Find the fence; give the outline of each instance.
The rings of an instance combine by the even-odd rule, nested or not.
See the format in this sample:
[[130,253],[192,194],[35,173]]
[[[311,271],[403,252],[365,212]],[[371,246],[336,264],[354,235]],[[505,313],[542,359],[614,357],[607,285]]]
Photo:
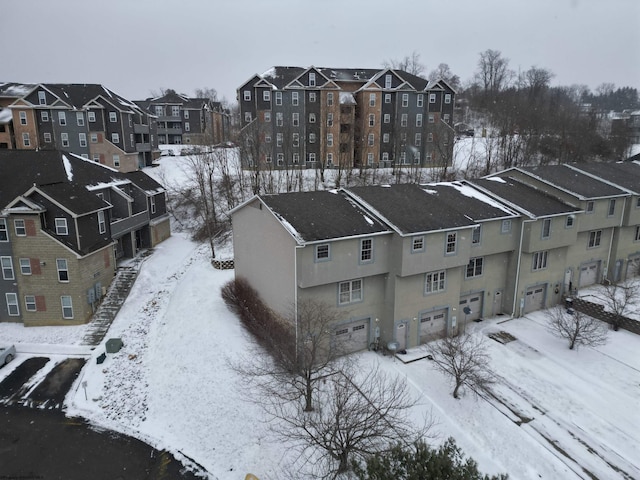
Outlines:
[[[585,314],[603,321],[612,325],[616,323],[617,316],[614,313],[605,311],[604,306],[596,303],[590,302],[582,298],[571,297],[572,304],[572,308]],[[618,321],[619,327],[634,333],[640,335],[640,322],[636,320],[623,316]]]
[[213,261],[212,259],[212,264],[215,269],[223,270],[234,269],[234,261],[233,259],[227,260],[220,260],[214,259]]

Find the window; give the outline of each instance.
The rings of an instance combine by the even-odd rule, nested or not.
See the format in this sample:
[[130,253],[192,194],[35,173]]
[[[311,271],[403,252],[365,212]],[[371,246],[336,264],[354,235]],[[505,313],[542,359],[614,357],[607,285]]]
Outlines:
[[421,156],[420,151],[416,151],[414,154],[414,164],[418,165],[419,163],[420,165],[420,160]]
[[384,114],[383,120],[385,124],[391,123],[390,122],[390,114]]
[[594,201],[588,201],[586,207],[586,213],[589,214],[593,213],[595,211],[594,206],[595,208]]
[[19,316],[19,311],[18,298],[16,293],[5,293],[8,313],[11,316]]
[[406,94],[402,94],[402,107],[408,107],[409,99],[409,95],[405,93]]
[[15,280],[12,259],[12,258],[8,256],[4,256],[0,258],[0,265],[2,269],[2,275],[4,280]]
[[[284,162],[284,154],[282,153],[278,153],[277,156],[277,163],[278,165],[282,165]],[[272,162],[272,158],[269,154],[267,158],[267,163],[271,163]]]
[[565,227],[568,228],[572,228],[574,225],[575,220],[575,216],[574,215],[570,215],[566,217]]
[[436,103],[436,95],[435,93],[431,93],[430,95],[429,93],[429,103]]
[[316,153],[309,153],[309,156],[308,161],[311,163],[315,163],[316,159]]
[[615,214],[615,210],[616,200],[614,199],[610,199],[609,203],[608,216],[612,216]]
[[596,230],[598,231],[593,231],[589,232],[589,236],[588,247],[591,248],[597,247],[601,245],[601,242],[602,230]]
[[19,261],[21,274],[26,275],[30,275],[32,274],[31,267],[31,263],[29,258],[20,258]]
[[310,133],[309,136],[309,143],[314,144],[316,140],[316,134],[314,133]]
[[16,236],[25,236],[27,235],[26,231],[25,222],[23,219],[16,219],[15,221],[14,219],[14,224],[15,232]]
[[416,127],[422,127],[423,122],[423,118],[422,114],[417,114],[416,117]]
[[502,221],[501,229],[501,233],[511,233],[512,221],[509,219]]
[[542,229],[542,238],[547,240],[550,236],[551,226],[551,219],[545,219],[543,220]]
[[407,164],[406,157],[406,152],[401,152],[400,157],[400,161],[402,165]]
[[276,115],[276,125],[279,126],[283,126],[283,113],[281,112],[277,112]]
[[184,124],[185,132],[189,132],[190,130],[190,124],[189,122],[185,122]]
[[470,278],[477,277],[482,275],[483,265],[483,257],[478,257],[476,258],[471,258],[468,264],[466,269],[465,278]]
[[389,143],[390,138],[390,134],[388,133],[384,133],[383,136],[383,143]]
[[368,134],[368,146],[374,146],[375,137],[373,133],[369,133],[371,134]]
[[98,135],[95,133],[91,133],[90,135],[90,139],[91,143],[97,143],[98,141]]
[[292,138],[292,142],[294,147],[298,147],[299,145],[299,133],[293,133]]
[[61,143],[63,147],[68,147],[69,145],[69,140],[68,133],[63,132],[62,134],[61,132]]
[[59,125],[66,125],[66,113],[63,111],[59,111],[58,114],[58,121]]
[[51,133],[49,132],[44,132],[43,136],[45,144],[46,143],[51,143],[52,139]]
[[383,162],[388,162],[389,160],[389,153],[387,152],[383,152],[382,157]]
[[244,117],[245,122],[250,123],[252,120],[252,113],[250,112],[245,112]]
[[84,126],[85,124],[84,117],[82,112],[76,112],[77,125],[80,126]]
[[333,164],[333,153],[327,153],[327,165],[330,166]]
[[272,141],[272,136],[269,134],[265,134],[265,143],[270,144]]
[[390,74],[386,74],[385,77],[385,87],[383,88],[392,88],[392,75]]
[[547,267],[547,263],[548,251],[542,251],[540,252],[535,252],[533,255],[533,264],[532,266],[533,270],[539,270],[544,269]]
[[424,251],[424,239],[423,235],[418,237],[414,237],[412,240],[412,252],[420,252]]
[[63,295],[65,296],[61,296],[61,300],[62,314],[64,319],[73,319],[73,314],[72,297],[67,295]]
[[323,244],[321,245],[317,245],[315,248],[315,257],[316,261],[326,261],[330,259],[330,245],[328,244]]
[[443,117],[443,121],[447,123],[449,123],[450,119],[450,115],[448,114],[444,114]]
[[299,121],[299,113],[293,113],[292,116],[292,125],[295,126],[299,126],[300,122]]
[[310,113],[309,116],[309,123],[316,123],[316,114],[314,113]]
[[116,123],[117,121],[117,113],[112,111],[110,112],[109,113],[109,121],[112,123]]
[[448,254],[452,254],[456,253],[457,245],[457,232],[450,232],[446,234],[446,238],[445,253]]
[[406,114],[402,114],[401,117],[401,125],[402,127],[406,127],[408,123],[408,115]]
[[372,153],[367,153],[367,165],[371,166],[373,164],[374,154]]
[[417,146],[421,146],[421,133],[416,133],[415,136],[414,141],[414,145]]
[[189,119],[189,112],[188,110],[184,110],[184,119]]
[[327,116],[327,126],[329,127],[333,126],[333,113],[328,113]]
[[348,281],[339,283],[339,304],[342,305],[350,303],[357,302],[361,301],[363,297],[362,286],[362,282],[361,278],[356,280]]
[[373,114],[369,114],[368,117],[368,122],[370,127],[376,126],[375,125],[375,115]]
[[451,102],[451,94],[445,94],[444,99],[444,103],[446,104],[450,104]]
[[314,72],[310,72],[309,75],[309,86],[316,86],[316,75]]
[[384,95],[384,99],[385,103],[391,103],[392,98],[391,94],[388,94],[388,93]]
[[[640,226],[636,226],[635,233],[634,241],[638,242],[639,240],[640,242]],[[1,232],[0,230],[0,240],[2,239]]]
[[8,242],[8,230],[7,223],[5,218],[0,218],[0,242]]
[[86,133],[79,133],[79,145],[82,147],[86,147],[87,145]]
[[327,145],[328,147],[332,147],[333,145],[333,135],[334,134],[331,133],[327,134]]
[[275,92],[275,104],[278,105],[282,105],[282,92]]
[[263,101],[268,102],[271,100],[271,96],[270,93],[272,93],[268,90],[263,90]]
[[473,227],[472,236],[472,245],[476,245],[480,244],[481,236],[481,225],[480,225]]
[[435,116],[433,114],[429,114],[428,118],[428,122],[431,123],[435,123]]
[[111,139],[112,143],[119,143],[120,140],[119,135],[118,133],[112,133],[111,135]]
[[433,133],[428,133],[427,141],[429,142],[433,142]]
[[283,134],[281,133],[277,133],[276,140],[276,144],[278,147],[282,146],[283,140]]
[[58,279],[61,282],[68,282],[69,280],[69,276],[67,260],[65,259],[57,259],[56,262],[57,269]]
[[372,239],[362,239],[360,242],[360,262],[369,262],[373,261],[373,243]]
[[66,218],[56,218],[55,221],[55,230],[57,235],[68,235],[68,231],[67,220]]
[[264,112],[264,121],[268,123],[269,122],[271,122],[271,112]]
[[334,95],[333,92],[328,92],[327,95],[327,105],[332,107],[334,99]]
[[[100,210],[97,214],[99,230],[99,233],[102,234],[106,232],[106,227],[105,216],[104,211]],[[152,213],[155,213],[155,202],[153,197],[151,197],[152,207]]]
[[299,93],[297,92],[292,92],[292,105],[294,106],[298,106],[299,104]]
[[120,167],[120,157],[117,153],[112,156],[113,166],[117,168]]
[[29,133],[26,133],[26,132],[22,134],[23,144],[24,147],[29,147],[30,145],[30,138]]
[[155,107],[155,114],[158,116],[162,116],[164,115],[164,111],[163,106],[157,105]]
[[317,101],[317,97],[316,92],[310,92],[309,95],[309,102],[311,103],[315,103]]
[[41,111],[41,118],[42,122],[48,122],[49,120],[49,112],[45,110]]
[[434,272],[427,273],[425,277],[425,294],[429,294],[444,291],[446,284],[446,273],[443,269],[442,271]]
[[96,121],[95,111],[90,111],[88,112],[87,113],[87,117],[89,122],[92,123]]
[[424,95],[422,94],[418,94],[417,97],[417,107],[423,107],[424,99]]
[[244,90],[243,93],[243,97],[244,101],[251,101],[251,91],[249,90]]
[[376,103],[376,94],[374,93],[370,93],[369,96],[369,105],[370,107],[374,107]]
[[[294,164],[299,164],[300,160],[299,157],[299,153],[294,153],[292,157],[292,160]],[[279,156],[283,154],[278,154]]]
[[44,91],[38,91],[38,95],[39,105],[46,105],[46,95]]
[[37,306],[36,299],[34,295],[25,295],[25,304],[26,310],[32,312],[37,311]]
[[25,111],[21,111],[19,112],[20,124],[23,125],[27,125],[27,115]]

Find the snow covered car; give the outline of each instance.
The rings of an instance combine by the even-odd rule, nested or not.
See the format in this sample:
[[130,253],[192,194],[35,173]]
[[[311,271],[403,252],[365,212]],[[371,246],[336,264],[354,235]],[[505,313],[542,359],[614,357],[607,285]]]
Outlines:
[[7,347],[0,347],[0,366],[3,366],[9,363],[15,357],[16,353],[15,346],[11,345],[13,346]]

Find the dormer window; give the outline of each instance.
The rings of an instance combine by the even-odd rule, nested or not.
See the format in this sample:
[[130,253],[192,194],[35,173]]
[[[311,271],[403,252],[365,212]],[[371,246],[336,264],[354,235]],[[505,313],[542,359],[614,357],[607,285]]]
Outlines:
[[67,219],[65,218],[56,218],[55,221],[55,230],[57,235],[64,235],[64,236],[68,235],[68,230]]
[[309,73],[309,86],[312,87],[316,86],[316,75],[314,72],[310,72],[312,73]]
[[44,91],[38,91],[38,97],[39,105],[46,105],[46,95]]

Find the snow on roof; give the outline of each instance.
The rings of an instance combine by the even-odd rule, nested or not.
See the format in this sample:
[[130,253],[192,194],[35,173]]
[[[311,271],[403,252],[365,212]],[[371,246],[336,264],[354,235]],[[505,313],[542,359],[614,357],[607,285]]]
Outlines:
[[499,177],[490,177],[486,179],[492,181],[494,181],[500,183],[507,183],[503,178]]
[[290,234],[291,234],[298,244],[304,244],[305,242],[304,238],[297,231],[283,216],[271,210],[272,212]]
[[67,178],[71,183],[73,180],[73,172],[71,164],[68,158],[63,153],[62,157],[63,163],[67,177]]
[[7,89],[2,89],[3,85],[7,85],[7,83],[2,83],[4,84],[0,84],[0,89],[4,90],[3,92],[3,96],[23,96],[30,92],[34,85],[30,84],[15,84],[12,86],[5,88]]
[[373,220],[366,215],[363,215],[363,216],[366,222],[367,221],[370,225],[374,225],[374,224]]
[[472,187],[468,185],[462,184],[458,182],[452,182],[448,185],[454,188],[463,195],[472,198],[476,199],[485,203],[493,207],[501,210],[510,214],[515,213],[509,209],[499,202],[487,195]]
[[276,74],[276,69],[277,68],[273,67],[269,69],[262,74],[261,77],[265,78],[275,78]]
[[0,123],[8,123],[12,118],[12,114],[11,110],[7,109],[0,109]]
[[340,105],[341,104],[356,104],[355,98],[354,97],[352,93],[348,92],[339,92]]

